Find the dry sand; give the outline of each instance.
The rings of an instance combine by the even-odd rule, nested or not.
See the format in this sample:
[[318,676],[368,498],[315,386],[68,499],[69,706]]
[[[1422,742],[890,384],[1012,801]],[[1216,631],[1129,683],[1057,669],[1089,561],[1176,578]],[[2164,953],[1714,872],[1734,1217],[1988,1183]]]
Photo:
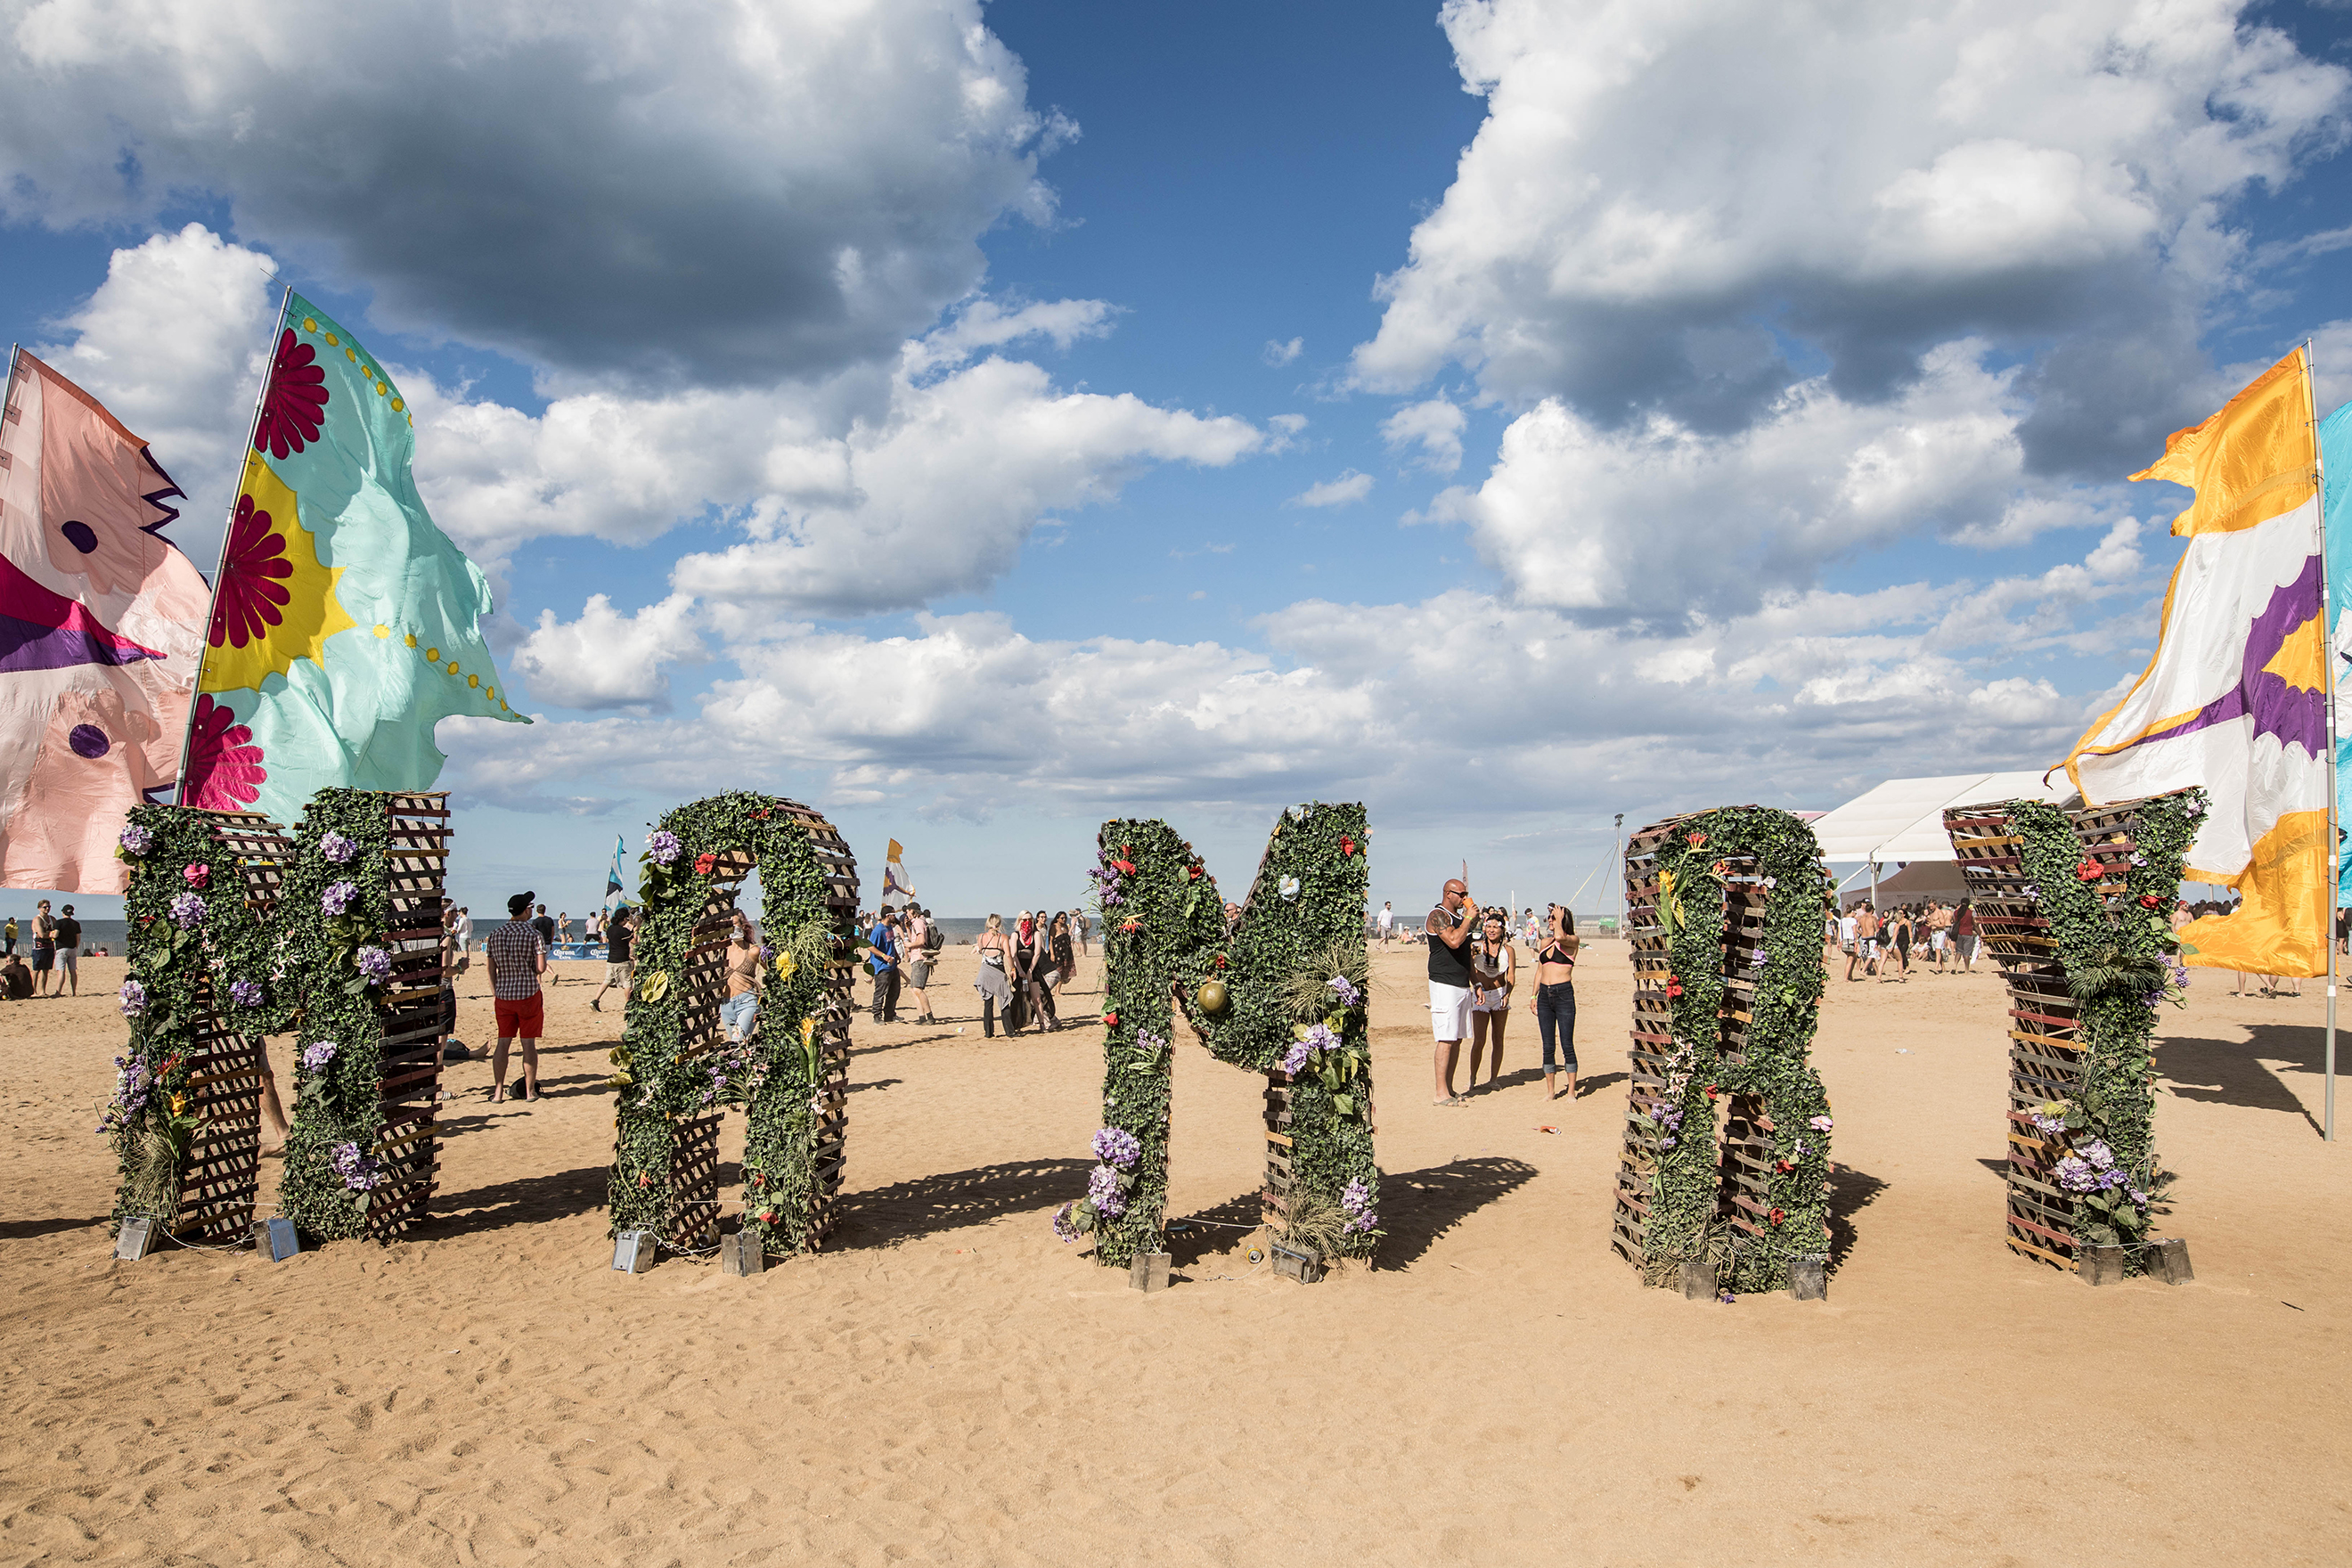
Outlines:
[[[1764,1296],[1716,1306],[1643,1289],[1606,1248],[1630,981],[1622,947],[1601,944],[1580,982],[1587,1097],[1547,1106],[1534,1084],[1532,1018],[1516,1016],[1503,1084],[1454,1110],[1431,1108],[1421,957],[1402,947],[1378,958],[1374,1018],[1386,1236],[1380,1268],[1300,1288],[1216,1244],[1178,1246],[1176,1288],[1147,1298],[1054,1240],[1048,1211],[1082,1190],[1098,1085],[1098,1028],[984,1043],[973,1015],[970,949],[950,953],[936,1028],[857,1026],[845,1226],[832,1250],[742,1280],[675,1259],[639,1278],[612,1273],[601,1201],[611,1131],[604,1058],[618,1019],[589,1012],[585,963],[551,994],[550,1100],[491,1109],[483,1064],[455,1067],[436,1216],[402,1246],[343,1243],[281,1264],[191,1250],[117,1265],[103,1229],[114,1177],[95,1122],[121,1031],[110,1001],[121,962],[87,963],[85,997],[0,1008],[9,1086],[0,1259],[7,1297],[0,1428],[0,1563],[2005,1563],[2352,1560],[2347,1389],[2347,1160],[2316,1137],[2322,1000],[2231,1000],[2202,972],[2189,1010],[2165,1015],[2159,1125],[2199,1280],[2093,1289],[2002,1249],[2002,988],[1995,974],[1832,986],[1816,1054],[1838,1115],[1839,1258],[1825,1304]],[[1189,1050],[1177,1071],[1173,1212],[1244,1220],[1259,1177],[1258,1080]],[[1093,1013],[1098,958],[1065,1001],[1066,1016]],[[471,995],[461,1033],[482,1038],[489,1004]]]

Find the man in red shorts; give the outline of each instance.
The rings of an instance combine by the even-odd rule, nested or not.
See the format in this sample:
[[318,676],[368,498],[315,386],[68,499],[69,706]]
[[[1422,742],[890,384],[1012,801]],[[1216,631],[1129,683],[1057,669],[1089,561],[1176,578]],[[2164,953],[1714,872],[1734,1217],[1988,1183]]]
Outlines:
[[510,1042],[520,1037],[525,1099],[535,1101],[541,1098],[537,1079],[537,1042],[543,1030],[543,1001],[540,977],[546,968],[546,947],[528,920],[535,895],[528,891],[509,899],[509,920],[490,932],[485,942],[485,954],[493,988],[497,1041],[493,1058],[493,1104],[506,1100],[505,1083]]

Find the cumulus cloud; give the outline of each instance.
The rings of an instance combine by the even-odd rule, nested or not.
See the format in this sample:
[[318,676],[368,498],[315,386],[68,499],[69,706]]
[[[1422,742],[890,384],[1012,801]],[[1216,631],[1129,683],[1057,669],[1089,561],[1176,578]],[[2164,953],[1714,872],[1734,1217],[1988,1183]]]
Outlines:
[[1302,355],[1304,345],[1303,337],[1296,336],[1286,342],[1269,340],[1263,350],[1263,358],[1268,365],[1277,367],[1292,363]]
[[1417,466],[1436,473],[1453,473],[1459,468],[1463,457],[1462,437],[1467,422],[1463,411],[1448,398],[1440,397],[1400,407],[1384,421],[1380,428],[1384,442],[1393,453],[1418,447]]
[[171,536],[211,571],[211,546],[216,546],[266,358],[266,343],[276,306],[268,258],[193,225],[112,253],[105,280],[81,307],[56,325],[68,335],[34,352],[102,401],[123,424],[149,442],[152,452],[189,497]]
[[378,325],[455,337],[566,372],[660,383],[751,384],[887,360],[984,276],[979,237],[1009,214],[1051,222],[1054,198],[1037,178],[1038,158],[1076,128],[1029,110],[1023,66],[984,26],[979,0],[693,0],[660,8],[604,0],[553,7],[504,0],[457,6],[416,0],[323,9],[286,0],[249,0],[233,15],[141,0],[0,0],[0,213],[61,225],[144,217],[191,199],[226,198],[240,232],[371,289]]
[[1874,402],[1917,374],[1919,357],[1939,344],[1979,334],[2035,356],[2023,440],[2036,469],[2110,468],[2147,445],[2144,429],[2116,429],[2119,409],[2168,430],[2188,413],[2180,382],[2197,370],[2197,312],[2236,278],[2243,247],[2222,216],[2239,195],[2289,179],[2302,156],[2334,146],[2351,76],[2299,55],[2283,32],[2239,23],[2239,0],[2089,0],[2055,10],[2030,0],[1856,10],[1830,18],[1762,3],[1562,7],[1538,0],[1453,0],[1442,14],[1465,86],[1486,96],[1490,110],[1442,204],[1413,229],[1407,265],[1382,281],[1383,321],[1352,361],[1360,384],[1405,391],[1454,363],[1473,368],[1486,394],[1520,409],[1553,398],[1612,427],[1664,410],[1680,427],[1712,436],[1774,416],[1775,401],[1823,361],[1841,398]]
[[1351,468],[1331,479],[1318,482],[1290,499],[1286,504],[1307,508],[1328,508],[1347,505],[1360,501],[1370,493],[1374,484],[1372,477]]
[[607,595],[592,595],[576,621],[561,622],[552,609],[542,609],[537,627],[514,649],[509,667],[539,701],[578,710],[629,708],[665,711],[669,708],[669,668],[677,663],[701,663],[709,657],[697,626],[693,601],[678,594],[626,616],[616,611]]
[[[917,616],[914,634],[883,638],[797,624],[745,628],[727,649],[739,672],[712,685],[696,719],[615,719],[534,728],[477,727],[448,745],[463,769],[514,790],[555,792],[569,776],[677,789],[719,768],[749,781],[814,768],[820,799],[980,820],[1011,799],[1029,812],[1078,815],[1181,806],[1255,811],[1305,798],[1378,798],[1388,821],[1458,819],[1461,767],[1475,757],[1488,817],[1558,816],[1564,778],[1637,810],[1737,799],[1820,800],[1879,781],[1891,765],[1921,773],[2048,763],[2078,733],[2093,698],[2016,666],[2021,658],[2128,650],[2119,626],[2146,633],[2161,580],[2137,551],[2140,524],[2121,522],[2080,562],[1982,584],[1905,584],[1863,595],[1812,591],[1776,595],[1752,611],[1644,637],[1582,624],[1559,611],[1461,590],[1411,605],[1295,603],[1259,623],[1267,649],[1118,637],[1034,638],[999,615]],[[1530,710],[1525,683],[1491,679],[1498,656],[1541,685],[1543,702]],[[761,737],[793,735],[788,756]]]
[[1661,412],[1631,427],[1605,428],[1551,398],[1512,423],[1484,485],[1441,493],[1427,516],[1467,524],[1482,556],[1500,569],[1523,602],[1610,617],[1670,621],[1750,613],[1770,596],[1811,589],[1826,565],[1922,530],[1979,545],[2019,543],[2050,529],[2114,523],[2128,502],[2120,487],[2076,487],[2028,479],[2015,419],[2014,370],[1988,369],[1984,343],[1951,344],[1926,357],[1921,378],[1887,404],[1849,403],[1822,377],[1791,386],[1752,427],[1712,438]]

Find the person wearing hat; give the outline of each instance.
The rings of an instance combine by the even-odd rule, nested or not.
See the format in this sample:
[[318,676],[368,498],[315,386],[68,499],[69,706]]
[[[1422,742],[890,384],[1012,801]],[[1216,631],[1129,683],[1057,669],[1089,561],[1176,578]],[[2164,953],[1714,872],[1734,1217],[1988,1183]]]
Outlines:
[[540,976],[546,971],[547,949],[530,920],[535,893],[527,891],[509,899],[509,920],[491,931],[485,941],[485,953],[493,989],[497,1039],[493,1058],[493,1103],[504,1103],[506,1074],[510,1043],[520,1039],[525,1099],[539,1100],[537,1042],[543,1030],[544,1006]]
[[65,904],[56,926],[57,954],[60,971],[60,994],[69,993],[78,995],[78,960],[83,932],[73,905]]

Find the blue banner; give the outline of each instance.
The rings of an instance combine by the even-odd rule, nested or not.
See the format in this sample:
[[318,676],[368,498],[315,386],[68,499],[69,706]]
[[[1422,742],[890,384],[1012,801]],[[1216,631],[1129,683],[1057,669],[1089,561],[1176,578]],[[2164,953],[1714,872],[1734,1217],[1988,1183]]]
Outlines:
[[[2345,722],[2347,678],[2352,678],[2352,652],[2341,620],[2352,592],[2352,512],[2347,511],[2347,491],[2352,491],[2352,404],[2344,405],[2321,421],[2319,426],[2329,612],[2329,641],[2335,656],[2337,818],[2339,825],[2352,821],[2352,801],[2346,797],[2352,786],[2352,726]],[[2337,904],[2352,903],[2352,858],[2342,854],[2339,833]]]

